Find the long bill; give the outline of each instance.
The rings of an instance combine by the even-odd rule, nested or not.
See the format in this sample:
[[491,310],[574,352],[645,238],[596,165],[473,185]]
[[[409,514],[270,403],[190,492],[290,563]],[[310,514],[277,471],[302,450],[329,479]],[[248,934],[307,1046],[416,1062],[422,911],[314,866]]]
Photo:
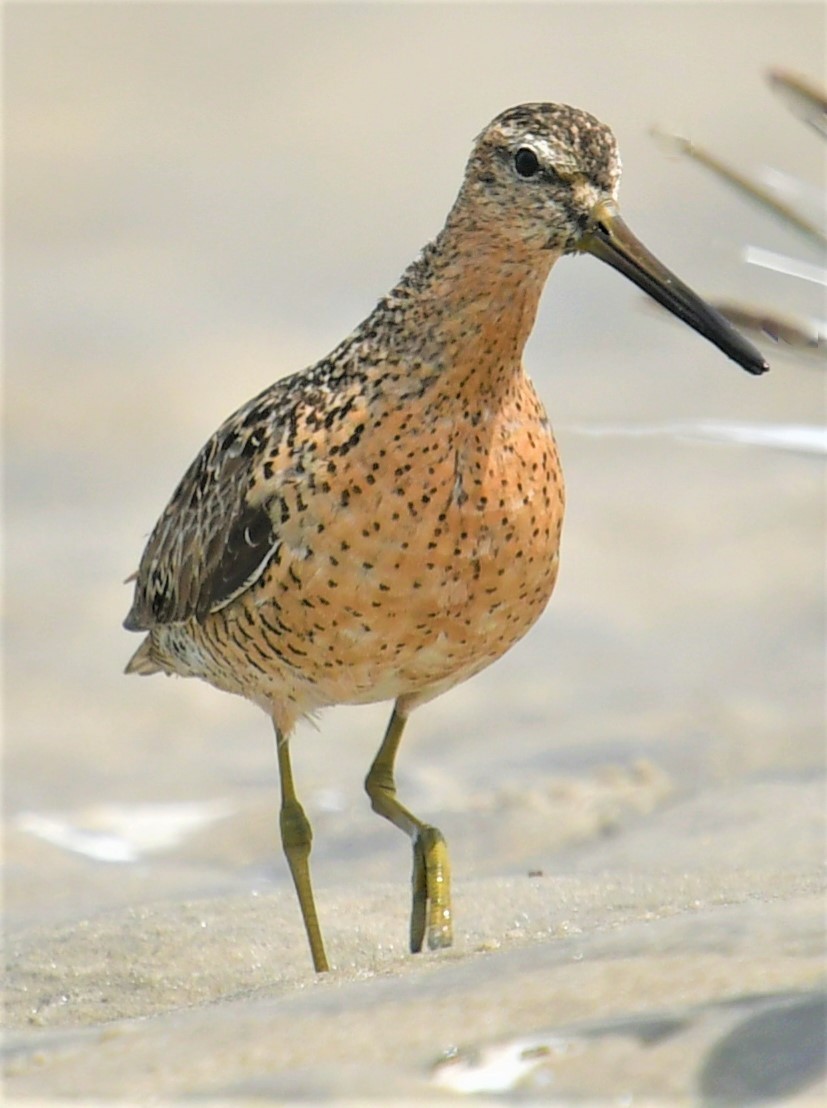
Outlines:
[[622,219],[614,201],[600,201],[592,211],[590,226],[578,243],[577,250],[591,254],[619,271],[665,308],[697,331],[751,374],[762,374],[770,368],[762,355],[728,321],[658,261],[636,237]]

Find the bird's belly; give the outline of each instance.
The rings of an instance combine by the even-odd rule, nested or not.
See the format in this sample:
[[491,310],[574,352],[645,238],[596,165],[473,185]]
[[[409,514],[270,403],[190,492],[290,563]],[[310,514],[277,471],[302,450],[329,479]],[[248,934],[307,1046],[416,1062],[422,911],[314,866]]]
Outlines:
[[305,625],[305,636],[312,632],[314,664],[303,668],[329,702],[365,702],[420,694],[420,700],[467,678],[506,652],[534,624],[551,595],[559,562],[556,552],[530,566],[503,564],[490,554],[479,559],[478,566],[463,572],[460,565],[442,572],[422,570],[422,563],[416,562],[407,576],[408,588],[398,585],[384,593],[367,583],[349,597],[350,602],[332,613],[331,621],[322,631],[318,623],[312,631]]
[[404,696],[425,699],[471,675],[503,654],[528,630],[546,606],[555,583],[564,506],[562,479],[553,440],[545,423],[536,433],[538,464],[524,444],[521,450],[487,451],[483,469],[470,454],[462,467],[452,455],[442,467],[436,461],[425,490],[420,483],[383,481],[381,494],[370,496],[367,487],[323,519],[322,542],[304,544],[290,571],[260,590],[260,613],[271,609],[282,625],[291,628],[282,645],[285,651],[304,650],[300,668],[329,703],[374,701]]

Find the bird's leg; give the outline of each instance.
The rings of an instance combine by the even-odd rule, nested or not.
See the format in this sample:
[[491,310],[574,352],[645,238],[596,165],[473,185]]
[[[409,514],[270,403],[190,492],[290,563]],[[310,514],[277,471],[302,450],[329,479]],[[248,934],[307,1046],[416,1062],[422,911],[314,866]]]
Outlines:
[[413,898],[410,933],[410,949],[414,954],[421,950],[427,933],[428,948],[435,949],[451,946],[452,940],[452,923],[450,889],[450,868],[447,847],[443,835],[438,829],[419,820],[397,800],[394,773],[394,763],[407,717],[396,705],[385,736],[365,781],[365,787],[374,810],[412,838],[413,846]]
[[316,910],[310,877],[309,858],[312,842],[312,830],[308,819],[295,793],[287,738],[276,731],[276,744],[281,786],[280,828],[282,843],[297,893],[311,951],[314,968],[318,973],[329,969]]

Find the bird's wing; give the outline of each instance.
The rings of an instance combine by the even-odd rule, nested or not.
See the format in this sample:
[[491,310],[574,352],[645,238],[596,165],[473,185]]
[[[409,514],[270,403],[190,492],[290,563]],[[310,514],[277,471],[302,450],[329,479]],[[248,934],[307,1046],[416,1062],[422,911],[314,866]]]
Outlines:
[[[257,580],[278,548],[279,539],[272,515],[272,456],[277,455],[282,431],[278,406],[269,390],[230,417],[207,443],[183,477],[150,536],[137,573],[133,605],[123,625],[131,630],[147,630],[156,625],[184,621],[193,617],[201,621],[239,596]],[[262,480],[262,470],[271,480]]]

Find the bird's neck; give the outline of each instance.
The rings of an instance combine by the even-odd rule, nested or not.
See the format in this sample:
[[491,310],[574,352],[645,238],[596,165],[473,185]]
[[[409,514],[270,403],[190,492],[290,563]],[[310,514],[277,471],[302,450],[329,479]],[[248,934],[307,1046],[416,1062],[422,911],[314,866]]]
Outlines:
[[542,290],[556,256],[555,252],[530,250],[470,225],[454,226],[450,221],[435,241],[426,247],[377,309],[380,318],[388,323],[386,333],[394,360],[408,367],[408,385],[447,395],[474,394],[486,401],[516,388],[522,376],[522,353],[533,326]]

